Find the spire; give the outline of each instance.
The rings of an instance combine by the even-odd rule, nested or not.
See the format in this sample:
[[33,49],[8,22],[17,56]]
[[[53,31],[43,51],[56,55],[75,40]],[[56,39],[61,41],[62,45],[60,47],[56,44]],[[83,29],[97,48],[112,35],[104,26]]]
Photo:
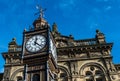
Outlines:
[[57,28],[57,24],[54,22],[52,26],[52,33],[55,38],[57,36],[61,34],[59,33]]
[[96,32],[96,38],[98,43],[105,43],[106,41],[105,42],[105,37],[103,33],[101,32],[99,32],[101,31],[97,29]]
[[37,5],[36,8],[38,11],[39,12],[35,13],[35,15],[39,14],[39,18],[43,18],[44,14],[44,11],[46,11],[46,7],[44,10],[40,5]]
[[52,31],[54,32],[58,32],[57,26],[58,25],[54,22],[52,26]]
[[8,44],[11,45],[17,45],[15,36],[13,39],[12,37],[12,41]]
[[48,22],[43,18],[44,12],[46,9],[44,9],[40,6],[38,5],[35,7],[39,10],[36,14],[35,12],[35,15],[39,14],[38,20],[37,18],[33,23],[34,28],[35,30],[39,29],[43,29],[44,28],[49,27]]
[[10,41],[8,48],[9,46],[9,51],[15,51],[15,48],[18,46],[16,42],[16,38],[13,38],[11,42]]

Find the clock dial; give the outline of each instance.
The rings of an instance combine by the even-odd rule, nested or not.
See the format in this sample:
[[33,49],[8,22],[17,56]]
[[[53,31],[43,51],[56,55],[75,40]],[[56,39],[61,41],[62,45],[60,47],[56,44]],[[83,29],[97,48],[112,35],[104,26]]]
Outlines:
[[46,42],[46,38],[44,36],[40,35],[36,35],[32,37],[26,42],[26,49],[30,52],[36,52],[40,50],[45,46]]
[[50,39],[50,45],[51,53],[52,53],[54,58],[56,58],[56,47],[53,43],[52,39]]

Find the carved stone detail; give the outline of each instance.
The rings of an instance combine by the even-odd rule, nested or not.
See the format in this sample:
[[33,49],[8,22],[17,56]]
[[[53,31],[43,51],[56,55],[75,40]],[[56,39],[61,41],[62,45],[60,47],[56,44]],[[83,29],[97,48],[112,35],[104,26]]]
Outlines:
[[43,65],[39,66],[34,66],[28,67],[28,72],[31,71],[40,70],[45,69],[45,66]]

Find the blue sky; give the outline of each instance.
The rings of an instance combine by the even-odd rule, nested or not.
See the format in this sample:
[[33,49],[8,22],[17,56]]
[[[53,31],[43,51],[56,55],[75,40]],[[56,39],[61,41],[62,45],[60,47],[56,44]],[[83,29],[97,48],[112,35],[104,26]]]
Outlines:
[[[71,34],[76,38],[74,39],[79,39],[94,38],[96,29],[99,29],[105,34],[107,42],[112,42],[114,43],[112,51],[113,61],[115,63],[120,63],[120,35],[119,37],[120,31],[120,0],[0,0],[0,27],[1,25],[0,34],[0,53],[8,50],[8,44],[14,36],[15,37],[16,37],[18,44],[21,45],[22,43],[22,34],[24,29],[26,28],[28,29],[30,25],[31,27],[33,22],[38,16],[33,15],[37,12],[36,5],[39,4],[42,6],[42,7],[47,9],[45,12],[44,18],[48,21],[51,26],[53,22],[56,22],[58,26],[58,30],[61,31],[59,32],[65,35],[69,35]],[[0,56],[0,60],[1,58],[0,65],[0,72],[4,71],[3,70],[4,61],[1,55]]]

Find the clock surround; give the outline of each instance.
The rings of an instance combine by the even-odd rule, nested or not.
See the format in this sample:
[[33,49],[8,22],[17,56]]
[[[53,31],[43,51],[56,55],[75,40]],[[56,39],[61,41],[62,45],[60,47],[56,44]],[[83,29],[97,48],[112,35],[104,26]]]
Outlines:
[[30,37],[27,41],[25,45],[26,48],[28,52],[37,52],[44,48],[46,44],[46,40],[45,36],[41,35],[35,35],[31,37]]

